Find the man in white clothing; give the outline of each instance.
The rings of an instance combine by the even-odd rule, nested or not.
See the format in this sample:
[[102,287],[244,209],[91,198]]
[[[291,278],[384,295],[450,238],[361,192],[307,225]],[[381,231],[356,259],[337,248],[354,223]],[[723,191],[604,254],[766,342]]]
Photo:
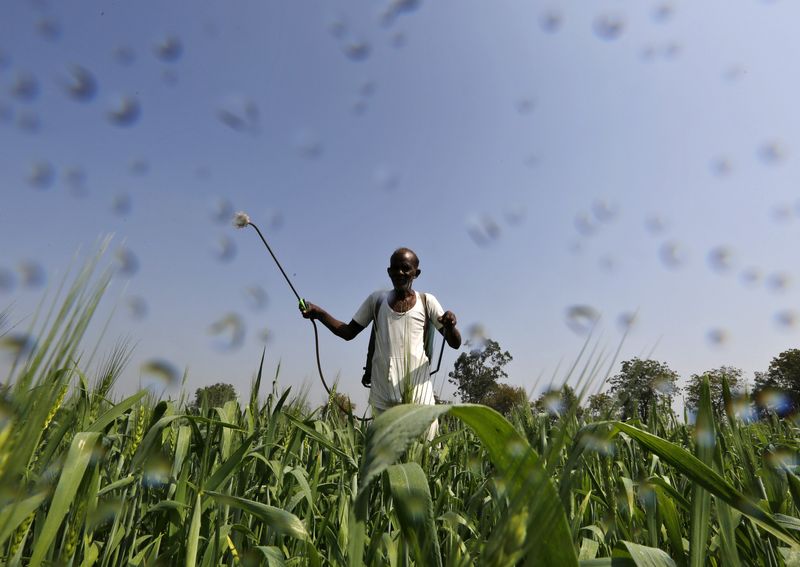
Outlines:
[[393,285],[393,290],[373,292],[362,304],[348,324],[334,318],[322,308],[307,302],[303,317],[321,321],[332,333],[348,341],[354,338],[371,322],[375,325],[374,349],[371,368],[367,368],[367,376],[371,376],[370,402],[376,415],[394,405],[402,403],[435,404],[433,389],[429,373],[430,361],[425,351],[425,328],[430,321],[452,348],[457,349],[461,346],[461,336],[456,326],[456,316],[450,311],[444,311],[434,295],[418,293],[412,289],[413,282],[421,273],[417,255],[409,248],[399,248],[391,256],[387,271]]

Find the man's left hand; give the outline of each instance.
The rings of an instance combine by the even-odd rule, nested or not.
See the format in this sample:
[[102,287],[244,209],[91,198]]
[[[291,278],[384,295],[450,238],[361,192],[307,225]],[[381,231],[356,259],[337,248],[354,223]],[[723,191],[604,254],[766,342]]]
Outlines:
[[451,311],[446,311],[443,315],[438,318],[438,321],[444,328],[449,329],[456,327],[457,320],[455,314]]

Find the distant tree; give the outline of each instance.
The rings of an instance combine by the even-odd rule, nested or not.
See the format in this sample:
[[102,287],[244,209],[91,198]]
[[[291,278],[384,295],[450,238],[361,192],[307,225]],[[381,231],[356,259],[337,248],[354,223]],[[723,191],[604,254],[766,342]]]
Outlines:
[[528,398],[527,393],[524,388],[512,386],[507,384],[496,384],[484,398],[482,403],[494,409],[503,415],[508,416],[514,408],[528,403]]
[[[472,403],[484,403],[485,398],[497,384],[499,379],[508,377],[503,368],[506,364],[511,361],[512,357],[508,351],[503,352],[496,341],[490,339],[485,342],[484,348],[471,350],[460,354],[455,363],[454,370],[449,373],[449,381],[457,386],[459,396],[463,402]],[[470,346],[469,341],[465,346]]]
[[616,398],[608,393],[602,392],[589,396],[587,411],[589,418],[594,421],[599,420],[617,419],[620,408]]
[[649,359],[643,360],[635,358],[621,363],[621,372],[610,379],[611,388],[610,393],[616,397],[622,409],[622,419],[629,419],[637,415],[646,423],[651,406],[662,408],[670,408],[673,396],[677,389],[676,383],[679,375],[664,363]]
[[742,376],[742,370],[734,367],[726,366],[721,367],[698,374],[694,374],[690,377],[688,385],[684,389],[686,396],[686,408],[695,413],[699,405],[701,387],[704,378],[708,377],[712,409],[718,419],[724,417],[725,407],[723,396],[723,379],[727,379],[731,392],[738,392],[743,389],[744,383]]
[[761,412],[774,411],[781,417],[797,412],[800,407],[800,349],[791,349],[781,353],[771,360],[768,370],[764,373],[757,372],[755,378],[755,385],[753,393],[756,404]]
[[583,411],[579,404],[579,400],[573,388],[567,384],[563,384],[560,388],[552,388],[541,394],[534,403],[534,408],[540,411],[545,411],[551,414],[561,416],[572,413],[580,417]]
[[228,383],[217,383],[210,386],[199,388],[196,391],[194,400],[190,406],[192,409],[197,410],[201,407],[205,398],[208,407],[221,407],[228,401],[237,399],[237,394],[234,386]]

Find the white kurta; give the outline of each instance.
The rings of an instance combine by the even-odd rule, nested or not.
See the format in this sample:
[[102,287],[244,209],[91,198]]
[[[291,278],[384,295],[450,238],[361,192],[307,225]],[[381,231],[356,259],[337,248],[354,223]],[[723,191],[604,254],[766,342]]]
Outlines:
[[411,309],[403,313],[398,313],[391,309],[387,300],[390,291],[378,291],[371,294],[358,309],[352,319],[366,328],[373,320],[376,302],[379,302],[376,332],[375,348],[372,360],[370,403],[378,413],[400,403],[435,404],[433,385],[429,372],[430,362],[425,352],[424,330],[426,324],[429,319],[437,330],[443,326],[437,321],[444,311],[434,295],[426,294],[428,313],[424,312],[421,294],[416,292],[416,303]]

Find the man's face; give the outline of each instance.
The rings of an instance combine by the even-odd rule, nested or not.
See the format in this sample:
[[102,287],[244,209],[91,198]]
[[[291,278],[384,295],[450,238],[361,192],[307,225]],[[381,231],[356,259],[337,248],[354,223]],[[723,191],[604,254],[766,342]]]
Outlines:
[[411,253],[406,252],[393,255],[390,259],[390,265],[387,270],[395,290],[400,291],[407,291],[411,289],[413,281],[420,273],[414,256]]

